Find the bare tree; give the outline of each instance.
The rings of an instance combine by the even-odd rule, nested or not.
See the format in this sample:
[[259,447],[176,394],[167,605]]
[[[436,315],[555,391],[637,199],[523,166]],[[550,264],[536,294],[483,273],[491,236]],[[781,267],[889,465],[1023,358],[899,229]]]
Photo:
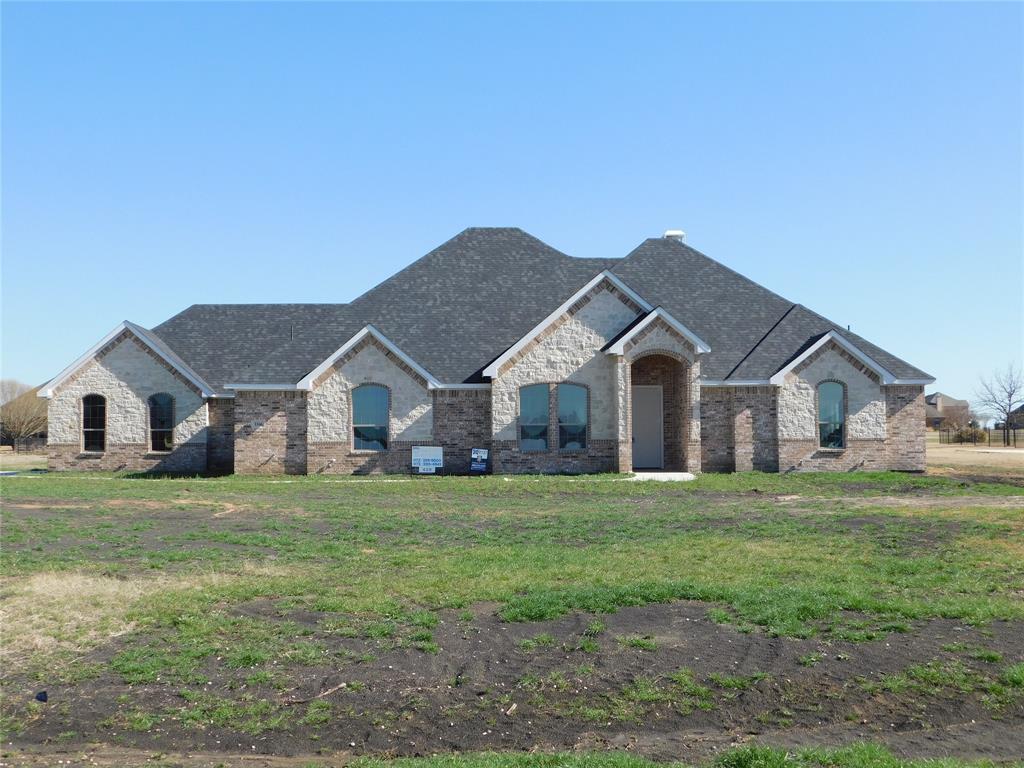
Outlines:
[[47,429],[47,402],[37,396],[38,388],[33,388],[14,380],[2,380],[0,384],[0,433],[4,438],[12,440],[16,446],[18,440],[29,437]]
[[978,408],[983,410],[1002,422],[1004,434],[1004,445],[1009,443],[1009,430],[1016,416],[1013,412],[1024,403],[1024,375],[1010,363],[1003,372],[996,372],[991,379],[982,378],[974,399]]
[[19,396],[33,389],[29,385],[14,379],[4,379],[0,381],[0,405],[8,403]]

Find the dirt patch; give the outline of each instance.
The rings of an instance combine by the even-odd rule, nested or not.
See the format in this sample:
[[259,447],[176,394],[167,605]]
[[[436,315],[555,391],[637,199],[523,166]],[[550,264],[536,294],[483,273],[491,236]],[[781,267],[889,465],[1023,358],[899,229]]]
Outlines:
[[[865,643],[777,638],[711,622],[706,603],[684,602],[623,609],[612,615],[575,614],[550,622],[511,624],[499,621],[493,605],[479,605],[469,613],[445,611],[430,632],[438,652],[419,650],[397,640],[345,635],[330,628],[331,614],[290,610],[269,599],[240,605],[239,615],[297,623],[322,650],[318,661],[275,665],[272,678],[253,681],[251,669],[229,669],[212,660],[201,670],[208,683],[188,685],[191,696],[245,706],[268,701],[266,718],[281,716],[280,724],[254,734],[226,725],[215,715],[195,716],[195,706],[183,698],[178,682],[127,685],[111,671],[76,685],[50,685],[23,678],[8,686],[5,706],[25,706],[39,686],[48,688],[49,699],[13,738],[14,748],[48,756],[96,742],[155,752],[171,751],[186,742],[195,748],[200,766],[205,755],[248,755],[245,765],[293,765],[286,759],[316,753],[344,761],[350,754],[423,755],[447,751],[630,749],[657,759],[703,760],[731,744],[751,740],[769,743],[832,746],[862,739],[881,740],[919,756],[944,754],[1012,758],[1024,751],[1024,698],[1009,699],[998,709],[990,708],[981,690],[886,691],[878,682],[920,664],[952,665],[991,678],[1006,664],[1024,661],[1024,623],[998,622],[981,629],[937,619]],[[126,641],[120,638],[84,661],[106,661]],[[133,711],[152,718],[143,730],[127,727]],[[981,648],[999,662],[981,661],[970,654]],[[318,719],[309,707],[315,700],[322,709]]]

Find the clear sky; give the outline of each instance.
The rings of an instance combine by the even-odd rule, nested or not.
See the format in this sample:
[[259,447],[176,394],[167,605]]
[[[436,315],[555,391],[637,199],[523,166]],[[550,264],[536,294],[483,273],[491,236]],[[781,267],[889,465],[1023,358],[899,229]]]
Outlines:
[[125,318],[150,328],[193,302],[346,302],[468,226],[519,226],[573,256],[617,257],[668,228],[684,228],[688,243],[794,301],[801,302],[930,372],[943,392],[969,397],[979,375],[1023,356],[1022,9],[1021,4],[516,4],[24,4],[2,3],[2,376],[43,383]]

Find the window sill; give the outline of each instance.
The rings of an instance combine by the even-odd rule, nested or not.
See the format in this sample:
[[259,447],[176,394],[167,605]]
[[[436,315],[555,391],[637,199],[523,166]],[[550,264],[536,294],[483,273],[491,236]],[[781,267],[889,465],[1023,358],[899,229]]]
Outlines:
[[105,455],[105,451],[80,451],[77,456],[79,458],[100,458]]
[[352,448],[354,449],[350,449],[350,454],[357,455],[371,455],[384,454],[389,452],[389,449],[383,449],[379,450],[371,449],[356,449]]
[[819,447],[815,450],[820,453],[831,454],[841,454],[845,452],[847,448],[831,448]]
[[143,458],[158,458],[165,457],[173,453],[173,449],[165,451],[150,451],[145,454]]

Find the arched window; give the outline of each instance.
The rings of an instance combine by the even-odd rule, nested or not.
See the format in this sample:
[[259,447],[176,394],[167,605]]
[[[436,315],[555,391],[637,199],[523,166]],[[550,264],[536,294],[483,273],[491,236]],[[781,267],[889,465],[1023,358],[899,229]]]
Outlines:
[[173,446],[174,401],[171,395],[164,393],[157,393],[148,398],[149,416],[150,438],[151,452],[167,452],[172,450]]
[[387,449],[388,438],[389,395],[386,386],[367,384],[355,388],[352,392],[354,448],[358,450],[383,451]]
[[833,381],[826,381],[818,384],[818,408],[819,442],[821,448],[840,449],[845,447],[845,396],[844,387],[841,383]]
[[559,449],[564,450],[585,450],[587,443],[588,404],[587,400],[588,392],[585,387],[573,384],[563,383],[557,386],[558,423],[559,431]]
[[524,451],[546,451],[548,447],[549,403],[549,384],[538,384],[522,387],[519,391],[519,427],[520,449]]
[[82,399],[83,411],[82,430],[83,434],[82,443],[84,452],[103,452],[105,448],[105,428],[106,424],[105,411],[105,398],[100,395],[88,395]]

